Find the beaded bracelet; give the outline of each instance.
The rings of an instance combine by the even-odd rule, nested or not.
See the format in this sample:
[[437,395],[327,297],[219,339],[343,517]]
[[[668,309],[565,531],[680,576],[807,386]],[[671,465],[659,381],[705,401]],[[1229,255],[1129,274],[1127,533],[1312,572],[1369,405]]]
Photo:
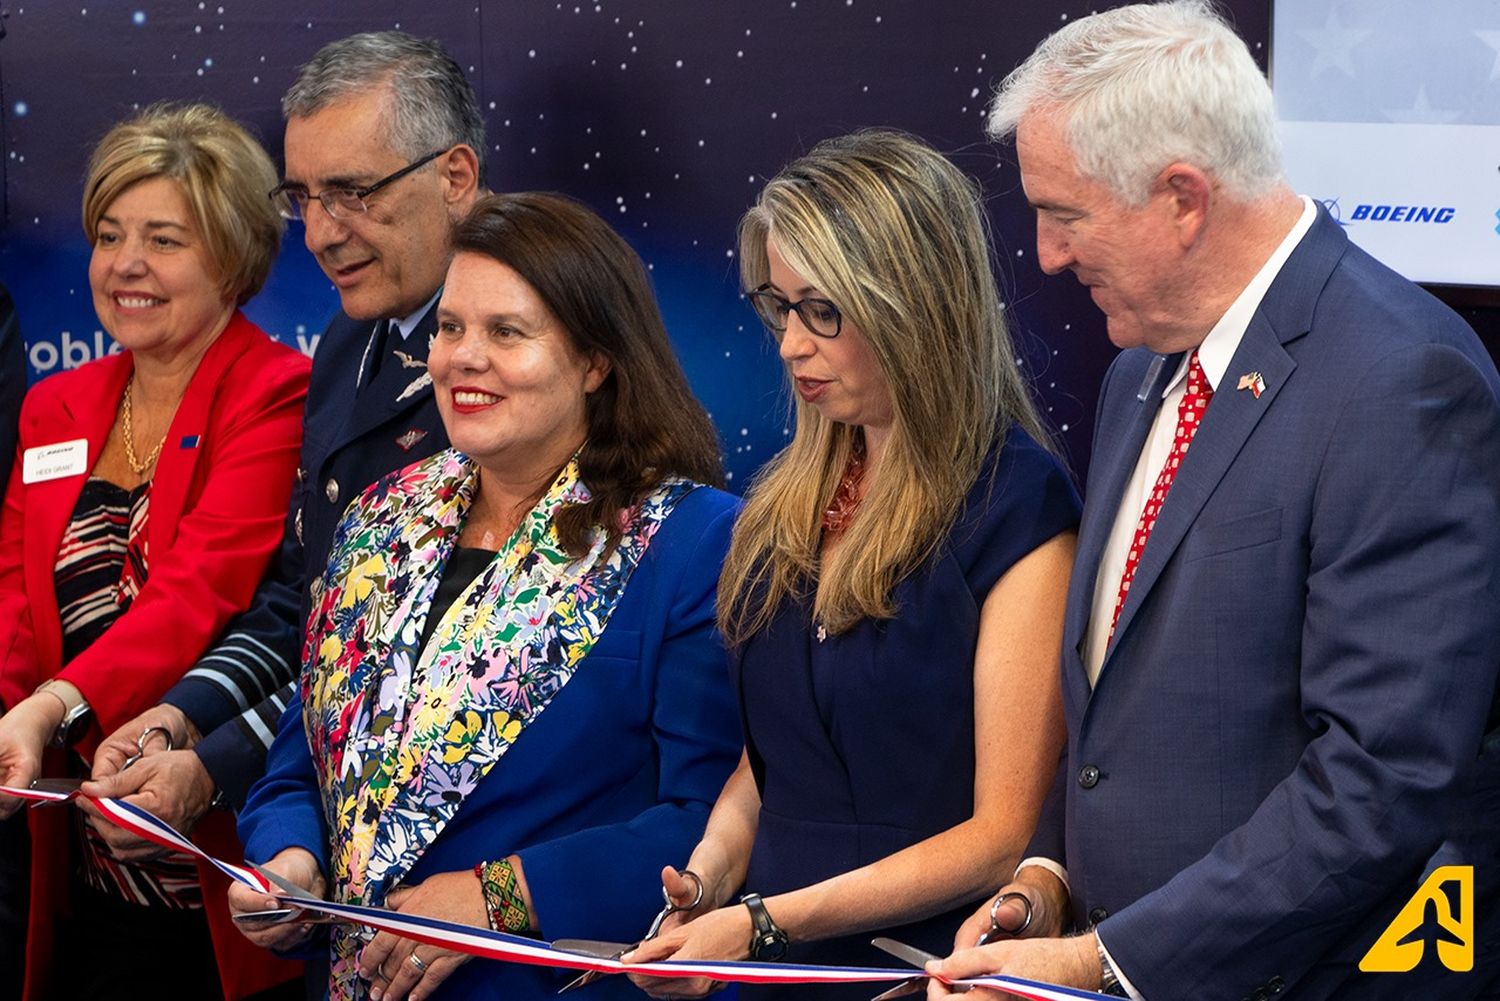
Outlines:
[[489,925],[492,930],[521,934],[525,934],[531,931],[531,920],[523,898],[519,890],[518,881],[513,867],[509,861],[504,859],[492,862],[481,862],[475,866],[475,874],[481,884]]

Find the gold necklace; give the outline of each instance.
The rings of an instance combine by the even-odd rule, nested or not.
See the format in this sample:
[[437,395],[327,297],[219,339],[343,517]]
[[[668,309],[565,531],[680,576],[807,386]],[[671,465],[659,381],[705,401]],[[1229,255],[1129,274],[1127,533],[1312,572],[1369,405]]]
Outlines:
[[166,431],[143,462],[139,460],[134,450],[132,416],[132,401],[134,380],[132,375],[121,405],[122,436],[128,465],[136,475],[142,475],[158,460],[168,433]]

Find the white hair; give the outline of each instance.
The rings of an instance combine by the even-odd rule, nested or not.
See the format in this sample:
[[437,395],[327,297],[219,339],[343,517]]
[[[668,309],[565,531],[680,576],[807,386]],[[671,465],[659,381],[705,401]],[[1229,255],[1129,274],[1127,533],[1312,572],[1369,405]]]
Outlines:
[[1212,174],[1230,197],[1253,201],[1282,183],[1281,149],[1270,86],[1243,42],[1208,0],[1174,0],[1158,4],[1142,3],[1106,11],[1075,21],[1046,38],[1032,55],[1002,81],[991,107],[987,131],[997,141],[1013,134],[1022,118],[1034,112],[1056,116],[1081,173],[1102,183],[1127,205],[1143,204],[1158,173],[1172,162],[1184,161]]

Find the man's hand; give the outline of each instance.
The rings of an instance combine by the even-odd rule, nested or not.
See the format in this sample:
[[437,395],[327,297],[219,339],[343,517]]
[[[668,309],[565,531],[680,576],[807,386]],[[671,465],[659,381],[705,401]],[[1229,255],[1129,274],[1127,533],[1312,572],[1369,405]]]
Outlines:
[[[326,883],[316,858],[305,849],[293,847],[284,850],[262,866],[319,898],[326,897]],[[313,926],[305,922],[293,922],[266,927],[249,927],[236,923],[242,934],[253,943],[264,948],[284,950],[295,947],[311,935]],[[275,897],[252,890],[238,882],[232,882],[228,892],[228,902],[231,915],[278,908],[283,906]]]
[[[196,753],[191,750],[175,750],[169,752],[149,754],[130,767],[101,779],[98,758],[95,763],[94,779],[83,784],[80,790],[85,797],[122,799],[149,811],[185,836],[210,807],[215,793],[215,784]],[[78,807],[88,816],[89,823],[108,845],[115,857],[126,860],[142,860],[166,854],[167,850],[114,824],[102,816],[94,805],[86,800],[77,800]]]
[[[928,964],[925,971],[933,976],[928,982],[928,1000],[933,1001],[958,996],[959,992],[951,988],[936,977],[958,980],[996,974],[1032,979],[1058,985],[1096,991],[1101,988],[1102,976],[1096,936],[1090,933],[1066,938],[1030,938],[1006,940],[958,952],[948,958]],[[964,996],[968,998],[997,998],[1010,996],[991,991],[977,991]]]
[[[126,761],[142,752],[147,756],[165,752],[171,749],[181,750],[193,747],[202,737],[198,730],[179,708],[159,703],[118,728],[103,741],[96,752],[93,761],[92,778],[98,780],[114,775],[123,769]],[[142,738],[152,729],[165,731],[171,736],[170,749],[164,733],[159,732],[151,733],[142,746]]]
[[[954,951],[958,952],[978,945],[983,936],[988,935],[987,942],[1013,938],[1057,937],[1061,935],[1068,916],[1068,888],[1052,871],[1038,866],[1027,866],[1017,873],[1015,881],[1002,887],[993,898],[984,902],[960,927],[955,936]],[[1021,894],[1031,904],[1032,920],[1026,924],[1026,905],[1013,897],[995,907],[993,902],[1008,894]],[[1000,930],[992,931],[992,908]]]

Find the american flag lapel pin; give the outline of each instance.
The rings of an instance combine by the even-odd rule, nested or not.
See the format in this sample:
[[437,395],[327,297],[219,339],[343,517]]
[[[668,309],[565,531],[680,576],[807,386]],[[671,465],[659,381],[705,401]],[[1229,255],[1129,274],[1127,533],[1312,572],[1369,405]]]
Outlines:
[[1266,387],[1262,374],[1256,370],[1238,377],[1237,390],[1250,390],[1256,399],[1260,398]]

